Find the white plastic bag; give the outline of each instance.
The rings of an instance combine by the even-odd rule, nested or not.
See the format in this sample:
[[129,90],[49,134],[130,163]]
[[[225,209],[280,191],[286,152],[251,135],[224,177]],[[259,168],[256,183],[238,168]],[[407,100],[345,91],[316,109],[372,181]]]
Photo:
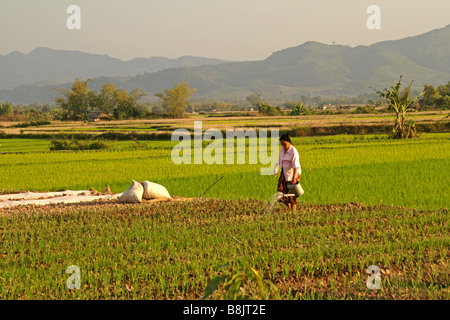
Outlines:
[[168,198],[172,198],[171,197],[168,191],[164,186],[148,181],[142,181],[141,183],[143,187],[144,190],[143,197],[145,199]]

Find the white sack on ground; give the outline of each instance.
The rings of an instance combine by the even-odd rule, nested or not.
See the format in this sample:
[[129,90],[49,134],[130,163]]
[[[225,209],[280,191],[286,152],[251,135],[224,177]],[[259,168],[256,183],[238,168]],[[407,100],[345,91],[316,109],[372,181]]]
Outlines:
[[145,181],[141,182],[142,187],[143,185],[144,191],[143,198],[149,200],[149,199],[166,198],[171,198],[171,197],[168,191],[164,186],[148,181]]
[[120,202],[133,203],[142,202],[143,192],[144,194],[144,189],[142,185],[134,180],[132,180],[132,185],[119,197],[118,201]]

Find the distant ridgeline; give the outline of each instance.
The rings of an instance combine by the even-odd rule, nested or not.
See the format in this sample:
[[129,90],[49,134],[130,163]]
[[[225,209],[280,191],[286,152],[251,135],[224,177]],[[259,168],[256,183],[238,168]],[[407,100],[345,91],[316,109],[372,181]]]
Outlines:
[[[303,96],[323,96],[328,97],[351,96],[372,92],[370,87],[381,89],[389,85],[401,75],[406,83],[414,80],[413,89],[422,89],[425,84],[437,86],[448,83],[450,77],[450,25],[444,28],[433,30],[424,34],[393,41],[384,41],[368,46],[351,47],[340,45],[330,45],[314,42],[307,42],[301,45],[276,52],[263,61],[225,62],[220,60],[189,57],[180,58],[174,61],[162,58],[136,59],[125,62],[103,55],[96,55],[70,51],[61,51],[39,48],[27,55],[16,52],[0,57],[0,101],[8,101],[15,104],[22,103],[53,103],[57,94],[53,88],[58,87],[69,87],[77,76],[85,79],[93,77],[92,89],[99,90],[106,82],[114,82],[118,87],[128,89],[140,88],[148,97],[152,97],[163,88],[169,88],[181,81],[188,81],[191,88],[197,88],[194,98],[202,97],[220,100],[237,101],[255,93],[261,95],[267,101],[279,101],[299,99]],[[64,73],[68,65],[70,70]]]

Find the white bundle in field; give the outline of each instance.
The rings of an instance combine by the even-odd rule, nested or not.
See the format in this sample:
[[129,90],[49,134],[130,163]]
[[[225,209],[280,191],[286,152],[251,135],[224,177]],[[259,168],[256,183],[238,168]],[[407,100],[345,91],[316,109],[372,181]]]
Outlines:
[[134,180],[132,180],[132,184],[118,199],[119,202],[123,202],[132,203],[142,202],[143,192],[144,194],[144,189],[142,185]]
[[142,181],[141,183],[143,187],[144,191],[143,196],[144,199],[148,199],[167,198],[171,198],[171,197],[167,189],[163,186],[162,185],[147,181]]

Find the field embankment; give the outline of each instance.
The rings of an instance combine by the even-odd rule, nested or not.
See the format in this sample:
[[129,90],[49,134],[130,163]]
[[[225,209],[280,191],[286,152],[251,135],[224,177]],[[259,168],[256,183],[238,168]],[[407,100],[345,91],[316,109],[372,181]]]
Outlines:
[[[19,123],[0,122],[0,138],[51,138],[74,137],[78,139],[86,139],[101,138],[111,140],[130,140],[134,139],[143,140],[170,140],[172,131],[181,128],[194,131],[194,121],[202,121],[202,130],[215,129],[223,132],[227,129],[277,129],[284,132],[290,132],[292,136],[318,136],[344,134],[386,134],[392,131],[394,115],[383,113],[381,114],[328,114],[304,116],[280,116],[268,117],[255,115],[243,117],[210,117],[206,115],[192,115],[182,119],[125,120],[119,121],[85,123],[80,121],[76,122],[56,121],[48,125],[18,128]],[[423,111],[409,114],[407,118],[415,122],[419,132],[427,133],[436,132],[450,132],[450,120],[448,111]]]

